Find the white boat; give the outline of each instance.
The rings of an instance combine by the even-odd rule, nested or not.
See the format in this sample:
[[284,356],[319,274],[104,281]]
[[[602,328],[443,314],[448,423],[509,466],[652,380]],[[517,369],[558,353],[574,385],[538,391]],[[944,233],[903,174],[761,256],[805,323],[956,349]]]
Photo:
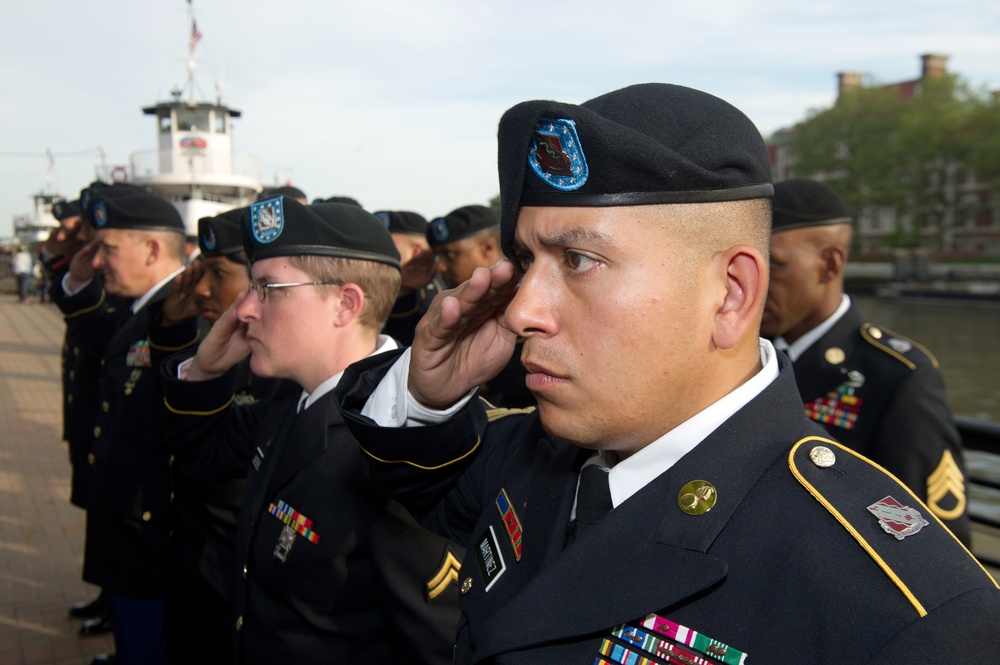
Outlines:
[[15,215],[13,219],[14,232],[16,240],[21,246],[33,246],[46,240],[53,229],[59,227],[59,223],[52,213],[52,206],[55,202],[65,198],[58,194],[39,192],[32,196],[33,203],[32,210],[29,214]]
[[253,156],[233,153],[233,119],[241,117],[241,112],[224,104],[219,94],[214,102],[195,99],[195,84],[196,61],[193,54],[200,36],[192,16],[187,68],[188,76],[184,89],[173,89],[171,100],[159,102],[143,108],[143,113],[156,117],[157,148],[134,153],[130,156],[128,172],[123,168],[114,169],[110,174],[111,181],[130,183],[171,201],[179,211],[191,236],[197,235],[197,223],[200,218],[250,204],[261,190],[258,162]]

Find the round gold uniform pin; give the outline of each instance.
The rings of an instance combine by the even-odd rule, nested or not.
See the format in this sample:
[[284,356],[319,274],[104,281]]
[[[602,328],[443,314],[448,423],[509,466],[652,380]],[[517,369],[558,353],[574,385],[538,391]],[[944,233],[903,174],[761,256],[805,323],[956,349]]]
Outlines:
[[872,338],[876,339],[880,339],[883,335],[882,331],[878,328],[873,326],[869,329],[869,333]]
[[834,365],[840,364],[845,361],[846,356],[845,352],[841,349],[837,347],[830,347],[825,352],[825,359],[829,364]]
[[826,468],[833,466],[836,460],[834,453],[828,448],[824,446],[816,446],[811,449],[809,454],[811,460],[817,467]]
[[690,515],[700,515],[709,511],[717,502],[717,492],[714,486],[706,480],[696,480],[687,483],[681,489],[678,496],[678,504],[682,511]]

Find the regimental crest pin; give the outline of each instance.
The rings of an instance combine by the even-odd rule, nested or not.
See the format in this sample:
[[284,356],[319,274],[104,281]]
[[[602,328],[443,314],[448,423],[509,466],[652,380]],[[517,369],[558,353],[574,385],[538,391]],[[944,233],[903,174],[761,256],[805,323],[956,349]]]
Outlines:
[[522,554],[523,536],[522,525],[505,491],[502,487],[496,499],[496,506],[502,519],[512,547],[515,554],[515,560],[519,562]]
[[281,198],[277,197],[255,203],[250,206],[251,230],[255,239],[262,244],[268,244],[278,238],[284,227],[283,205]]
[[576,129],[575,122],[569,119],[543,120],[534,131],[533,138],[528,157],[528,163],[531,169],[543,182],[560,191],[575,191],[585,184],[589,175],[589,170]]
[[921,529],[929,524],[916,509],[901,504],[890,495],[871,505],[867,509],[877,518],[880,525],[886,533],[894,536],[897,540],[901,540],[908,536],[918,533]]

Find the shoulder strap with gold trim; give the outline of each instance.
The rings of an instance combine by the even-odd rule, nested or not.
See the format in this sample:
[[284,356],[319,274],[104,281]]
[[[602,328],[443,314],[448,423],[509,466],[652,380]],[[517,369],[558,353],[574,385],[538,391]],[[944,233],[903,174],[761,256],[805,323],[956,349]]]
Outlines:
[[863,339],[876,348],[884,352],[902,363],[912,370],[916,369],[916,364],[907,356],[915,349],[926,355],[935,368],[939,367],[936,357],[927,349],[915,341],[898,334],[886,328],[869,323],[865,323],[861,327],[860,332]]
[[[836,520],[858,543],[906,598],[920,616],[965,591],[989,585],[1000,588],[987,571],[941,521],[909,489],[890,473],[873,462],[844,446],[826,438],[811,436],[798,441],[788,455],[789,468],[796,479]],[[945,569],[950,570],[947,580],[932,572]]]

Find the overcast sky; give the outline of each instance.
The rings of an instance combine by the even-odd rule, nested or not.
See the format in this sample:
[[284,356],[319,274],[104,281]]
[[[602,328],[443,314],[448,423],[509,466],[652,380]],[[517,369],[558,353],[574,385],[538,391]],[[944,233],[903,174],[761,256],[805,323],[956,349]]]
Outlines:
[[[235,151],[256,156],[264,185],[288,178],[310,196],[352,195],[368,209],[410,209],[433,218],[468,203],[485,203],[497,193],[495,131],[501,113],[518,101],[543,98],[576,103],[635,82],[662,81],[695,87],[724,98],[745,112],[765,136],[834,101],[837,71],[860,71],[883,83],[917,78],[922,53],[949,54],[949,68],[976,86],[1000,89],[1000,3],[966,0],[794,2],[790,0],[692,2],[608,0],[423,0],[284,0],[192,0],[199,31],[197,83],[203,97],[214,100],[216,83],[222,83],[223,101],[244,113],[234,126]],[[32,193],[44,190],[74,198],[94,178],[101,148],[108,166],[127,165],[130,154],[156,147],[155,118],[141,114],[141,107],[165,100],[186,78],[185,59],[190,30],[186,0],[35,0],[0,4],[0,45],[0,237],[12,234],[12,215],[30,211]],[[55,157],[50,170],[46,149]]]

